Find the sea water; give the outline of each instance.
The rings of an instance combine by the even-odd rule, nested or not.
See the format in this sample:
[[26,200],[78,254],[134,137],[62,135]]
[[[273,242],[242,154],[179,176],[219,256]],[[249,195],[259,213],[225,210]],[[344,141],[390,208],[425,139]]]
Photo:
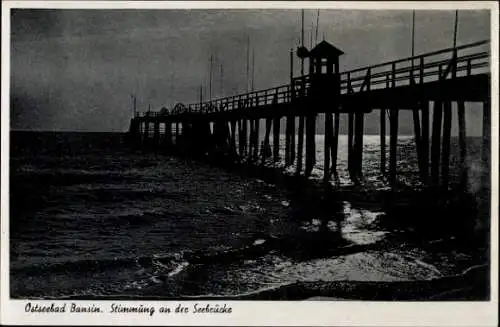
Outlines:
[[[177,297],[208,295],[232,295],[258,291],[301,280],[411,280],[438,277],[448,272],[443,264],[438,267],[424,260],[426,251],[415,248],[409,251],[395,247],[381,251],[371,250],[339,256],[321,256],[313,258],[296,258],[279,249],[271,248],[261,253],[216,260],[219,254],[266,245],[274,234],[292,238],[297,233],[313,233],[320,227],[317,217],[306,217],[299,223],[290,221],[292,199],[282,190],[261,180],[249,178],[201,163],[159,154],[135,151],[125,144],[122,133],[78,133],[12,132],[10,160],[10,291],[13,298],[60,298],[68,296],[112,296],[116,295]],[[380,230],[375,223],[381,212],[361,208],[343,201],[343,237],[354,244],[370,245],[384,239],[388,232]],[[380,177],[379,136],[364,136],[363,169],[365,187],[387,188],[386,181]],[[415,149],[412,137],[400,137],[398,144],[398,179],[405,183],[418,183]],[[347,136],[341,135],[339,139],[338,173],[340,182],[345,185],[350,183],[347,171]],[[322,178],[324,136],[317,135],[317,163],[312,178]],[[471,140],[469,162],[474,163],[478,157],[476,141]]]

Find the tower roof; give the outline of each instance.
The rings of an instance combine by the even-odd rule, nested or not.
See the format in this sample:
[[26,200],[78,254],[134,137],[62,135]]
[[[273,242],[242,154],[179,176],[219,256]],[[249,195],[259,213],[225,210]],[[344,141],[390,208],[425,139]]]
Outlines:
[[337,48],[331,44],[324,40],[323,40],[312,49],[309,54],[310,57],[319,57],[323,58],[334,57],[338,57],[344,53],[343,51]]

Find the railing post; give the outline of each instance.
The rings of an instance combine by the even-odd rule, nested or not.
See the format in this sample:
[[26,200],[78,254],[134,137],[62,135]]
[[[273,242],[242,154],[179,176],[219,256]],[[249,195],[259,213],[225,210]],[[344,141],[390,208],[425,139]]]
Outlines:
[[371,68],[368,68],[367,73],[366,82],[367,80],[367,86],[366,84],[367,91],[370,91],[371,89]]
[[410,84],[411,86],[415,84],[414,75],[414,58],[411,58],[411,66],[409,75],[410,79]]
[[364,80],[363,78],[363,82],[359,90],[359,92],[361,92],[366,88],[364,87],[368,87],[368,85],[370,82],[370,76],[371,68],[368,68]]
[[456,47],[453,52],[452,63],[452,77],[453,79],[456,78],[457,74],[457,52]]

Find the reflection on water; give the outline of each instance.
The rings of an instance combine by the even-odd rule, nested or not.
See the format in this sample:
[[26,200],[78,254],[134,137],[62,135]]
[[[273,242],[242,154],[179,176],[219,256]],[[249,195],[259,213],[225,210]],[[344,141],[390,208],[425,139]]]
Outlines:
[[378,230],[375,224],[379,216],[383,214],[383,212],[374,212],[369,210],[352,208],[351,204],[344,200],[344,216],[346,217],[344,226],[342,232],[343,237],[352,242],[358,244],[372,244],[382,240],[384,236],[387,232],[385,231]]

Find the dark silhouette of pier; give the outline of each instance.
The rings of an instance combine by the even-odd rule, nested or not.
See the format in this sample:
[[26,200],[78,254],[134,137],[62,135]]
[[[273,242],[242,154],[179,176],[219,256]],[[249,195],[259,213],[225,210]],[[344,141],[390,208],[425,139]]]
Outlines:
[[[289,84],[202,102],[176,105],[172,110],[150,111],[135,114],[131,121],[129,135],[137,145],[176,150],[183,148],[195,157],[213,156],[253,162],[264,159],[280,160],[279,151],[280,120],[285,117],[285,166],[296,164],[296,174],[309,177],[316,162],[316,118],[319,113],[325,114],[324,181],[328,182],[336,173],[340,114],[348,115],[348,165],[351,178],[355,181],[362,176],[364,116],[376,109],[380,112],[380,172],[387,175],[392,187],[396,184],[397,165],[396,160],[399,112],[404,109],[412,111],[419,172],[422,184],[439,189],[448,190],[450,171],[450,142],[452,123],[452,103],[456,102],[460,158],[460,166],[463,183],[467,182],[465,102],[483,103],[483,159],[489,168],[488,152],[490,147],[490,82],[488,41],[481,41],[343,72],[339,72],[339,60],[344,52],[323,40],[310,50],[300,46],[296,54],[309,65],[308,73],[295,78],[291,72]],[[390,135],[388,166],[386,162],[386,132]],[[290,52],[290,71],[293,72],[293,52]],[[260,127],[265,129],[264,138],[260,140]],[[429,116],[431,103],[433,106],[431,127]],[[273,132],[273,146],[270,145],[271,128]],[[386,125],[386,114],[389,119],[389,129]],[[297,145],[295,134],[298,119]],[[265,121],[264,126],[260,126],[261,119]],[[305,155],[305,167],[301,164]]]

